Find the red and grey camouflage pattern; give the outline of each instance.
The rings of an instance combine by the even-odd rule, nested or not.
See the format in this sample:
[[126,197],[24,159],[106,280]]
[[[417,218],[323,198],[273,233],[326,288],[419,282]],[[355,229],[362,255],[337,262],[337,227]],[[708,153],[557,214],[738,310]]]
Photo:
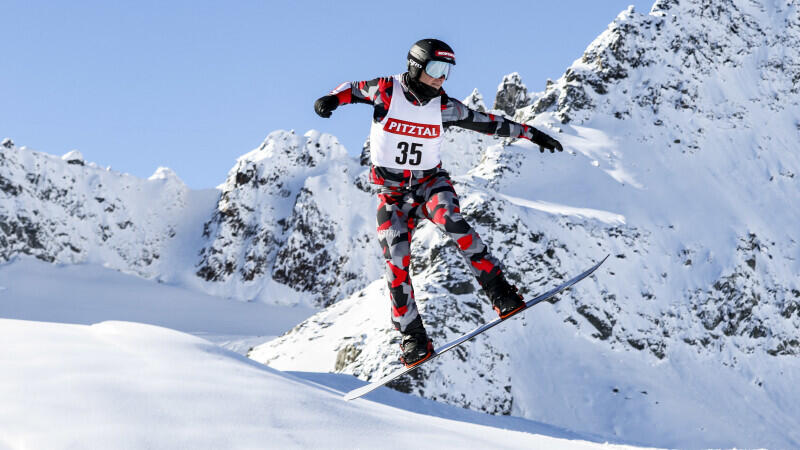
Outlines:
[[498,260],[488,253],[487,247],[473,228],[465,221],[460,212],[458,197],[447,172],[439,168],[436,172],[420,180],[411,187],[382,187],[378,195],[377,224],[378,237],[386,263],[386,274],[392,306],[391,311],[391,319],[395,328],[403,332],[410,323],[419,316],[409,272],[412,236],[420,219],[429,219],[456,242],[474,275],[482,286],[501,272]]
[[[381,186],[378,196],[377,225],[378,237],[386,263],[386,276],[390,291],[392,324],[401,332],[419,316],[409,272],[411,241],[418,219],[429,219],[454,240],[479,283],[483,286],[501,273],[499,261],[489,253],[487,247],[472,227],[465,221],[460,212],[459,202],[448,173],[439,166],[428,170],[407,170],[387,168],[373,165],[370,172],[371,182]],[[461,102],[448,96],[440,89],[442,121],[443,127],[455,126],[491,135],[531,139],[533,135],[532,127],[514,122],[503,117],[470,109]],[[339,104],[363,103],[373,105],[373,120],[380,123],[388,113],[394,86],[393,76],[387,76],[366,81],[344,82],[330,93],[339,99]],[[408,89],[407,73],[401,76],[401,89],[408,101],[415,105],[424,104]]]

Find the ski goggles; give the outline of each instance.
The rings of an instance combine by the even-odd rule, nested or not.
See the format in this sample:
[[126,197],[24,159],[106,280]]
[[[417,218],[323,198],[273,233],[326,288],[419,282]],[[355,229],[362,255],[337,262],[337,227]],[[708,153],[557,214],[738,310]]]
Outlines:
[[440,78],[443,76],[447,79],[449,76],[450,71],[452,67],[452,64],[446,62],[440,61],[429,61],[426,66],[425,69],[426,74],[434,78]]

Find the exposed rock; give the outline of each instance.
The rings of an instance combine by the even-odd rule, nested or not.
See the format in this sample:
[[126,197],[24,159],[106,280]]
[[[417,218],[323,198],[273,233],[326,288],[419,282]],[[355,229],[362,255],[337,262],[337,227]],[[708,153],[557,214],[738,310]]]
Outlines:
[[246,299],[258,296],[264,283],[271,279],[287,285],[296,291],[312,294],[319,305],[326,305],[363,286],[373,277],[379,276],[378,254],[372,240],[374,213],[368,206],[375,200],[368,193],[356,186],[356,180],[363,180],[363,171],[332,136],[312,132],[300,137],[292,132],[273,132],[258,149],[241,157],[223,185],[218,206],[211,220],[205,225],[204,235],[210,240],[201,253],[196,275],[210,282],[222,283],[216,290],[232,284]]
[[528,106],[529,102],[527,90],[526,86],[523,84],[519,73],[515,72],[505,76],[498,87],[493,109],[505,112],[509,117],[513,117],[517,109]]
[[84,157],[78,150],[73,150],[63,155],[61,159],[69,164],[85,165]]

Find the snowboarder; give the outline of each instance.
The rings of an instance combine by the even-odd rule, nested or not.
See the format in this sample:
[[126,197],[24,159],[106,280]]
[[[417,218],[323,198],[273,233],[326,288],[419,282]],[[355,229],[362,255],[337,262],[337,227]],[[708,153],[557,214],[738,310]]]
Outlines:
[[434,39],[423,39],[413,45],[407,54],[407,73],[365,81],[345,82],[315,102],[315,112],[326,119],[340,104],[363,103],[373,105],[374,111],[370,135],[371,183],[378,185],[377,233],[386,263],[386,274],[391,302],[391,321],[402,334],[402,361],[408,367],[416,366],[432,356],[433,347],[416,306],[409,272],[411,240],[417,221],[424,218],[432,221],[455,241],[476,278],[501,318],[506,318],[522,310],[525,304],[516,287],[508,282],[495,258],[473,228],[465,221],[460,212],[459,201],[448,173],[441,167],[440,152],[443,127],[455,126],[492,135],[528,139],[540,146],[540,150],[563,151],[562,145],[556,140],[531,126],[517,123],[500,116],[472,110],[459,101],[448,96],[441,87],[455,64],[454,50],[444,42]]

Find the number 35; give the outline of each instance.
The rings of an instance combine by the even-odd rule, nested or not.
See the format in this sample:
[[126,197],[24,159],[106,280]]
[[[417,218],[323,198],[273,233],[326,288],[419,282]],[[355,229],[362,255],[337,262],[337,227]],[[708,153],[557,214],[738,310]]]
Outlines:
[[[405,164],[407,160],[409,165],[419,165],[421,162],[422,153],[419,147],[423,147],[421,143],[414,143],[410,144],[406,142],[398,142],[397,148],[401,150],[401,154],[396,157],[395,161],[399,164]],[[411,157],[412,157],[409,161],[408,157],[410,152]]]

